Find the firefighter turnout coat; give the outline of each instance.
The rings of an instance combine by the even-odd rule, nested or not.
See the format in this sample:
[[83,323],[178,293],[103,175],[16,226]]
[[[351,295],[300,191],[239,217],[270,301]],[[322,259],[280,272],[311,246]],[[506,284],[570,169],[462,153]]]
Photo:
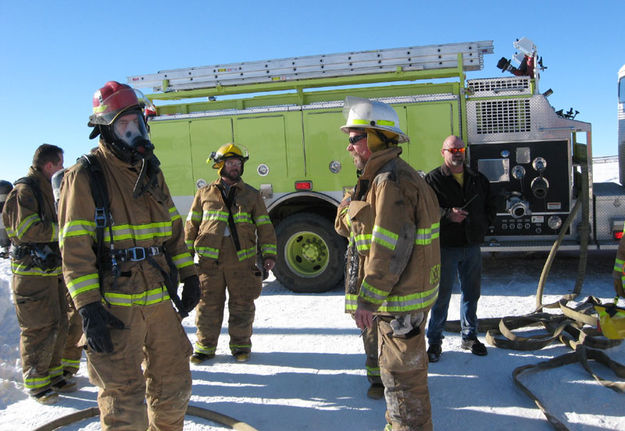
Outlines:
[[[263,259],[276,259],[276,235],[261,195],[256,189],[241,180],[229,188],[226,197],[231,204],[229,209],[223,196],[221,178],[198,190],[187,218],[185,232],[187,244],[197,255],[202,294],[196,311],[197,341],[194,351],[210,356],[214,355],[221,329],[226,289],[228,293],[230,349],[233,354],[251,352],[252,327],[255,313],[254,300],[260,295],[262,287],[262,273],[256,266],[256,255],[259,248]],[[235,234],[238,241],[238,250],[235,238]]]
[[[172,200],[161,171],[156,169],[157,182],[136,198],[132,195],[135,184],[140,180],[141,163],[133,166],[117,158],[101,140],[93,154],[101,166],[109,197],[112,226],[105,228],[104,240],[108,254],[98,263],[96,252],[96,208],[91,189],[89,168],[77,163],[64,174],[59,204],[60,242],[63,259],[63,272],[69,291],[77,309],[94,302],[106,303],[105,308],[124,323],[125,329],[110,329],[114,350],[111,354],[87,351],[90,381],[99,387],[98,399],[102,429],[149,429],[169,430],[181,430],[191,390],[189,359],[192,349],[178,315],[172,305],[165,282],[169,267],[164,252],[171,258],[182,280],[197,273],[192,258],[184,242],[183,223]],[[115,278],[112,269],[112,250],[123,251],[127,258],[117,260],[118,272]],[[104,271],[101,286],[98,274],[98,265],[103,265]],[[147,369],[142,370],[144,359]]]
[[339,210],[334,226],[338,233],[349,238],[351,250],[355,249],[358,255],[357,290],[346,292],[346,311],[354,311],[359,303],[366,309],[382,314],[398,315],[419,311],[427,312],[437,298],[440,266],[439,225],[440,212],[435,194],[410,165],[398,157],[401,152],[401,148],[396,147],[373,153],[357,183],[350,203]]
[[41,172],[31,167],[28,176],[35,184],[38,191],[27,184],[17,184],[8,196],[2,213],[4,225],[15,250],[12,254],[11,265],[14,276],[12,286],[17,315],[21,331],[20,338],[20,350],[25,388],[33,394],[44,392],[53,384],[61,380],[63,371],[61,362],[64,345],[67,335],[67,328],[65,288],[61,275],[61,265],[58,253],[58,226],[51,183]]
[[[270,258],[275,259],[277,251],[275,231],[268,215],[264,201],[256,189],[241,180],[233,186],[234,200],[232,208],[232,216],[236,227],[240,248],[237,252],[237,257],[239,261],[256,258],[257,250],[257,237],[263,259]],[[185,236],[188,247],[201,257],[215,260],[219,259],[220,247],[227,227],[230,212],[224,201],[220,188],[221,178],[200,189],[196,194],[185,225]]]

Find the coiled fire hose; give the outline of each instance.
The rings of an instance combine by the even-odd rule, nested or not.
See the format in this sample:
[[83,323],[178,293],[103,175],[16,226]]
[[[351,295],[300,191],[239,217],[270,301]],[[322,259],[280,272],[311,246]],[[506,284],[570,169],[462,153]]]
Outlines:
[[[525,351],[542,349],[556,340],[571,348],[574,352],[555,357],[549,360],[516,368],[512,373],[515,384],[537,405],[551,425],[558,431],[568,431],[567,427],[551,413],[546,408],[543,402],[525,385],[519,380],[519,376],[525,372],[546,370],[569,364],[578,363],[597,381],[602,385],[618,392],[625,392],[625,382],[613,382],[600,377],[590,368],[589,359],[601,363],[613,371],[617,377],[625,378],[625,366],[611,359],[604,353],[596,349],[605,349],[620,344],[622,340],[615,340],[598,337],[602,333],[596,329],[598,319],[593,313],[594,298],[590,298],[584,303],[574,309],[566,305],[580,294],[584,279],[587,261],[590,230],[589,225],[589,181],[587,160],[580,163],[581,169],[580,187],[581,199],[577,200],[551,249],[540,276],[536,294],[536,307],[534,312],[524,316],[511,316],[500,318],[479,319],[480,330],[486,330],[486,341],[496,347]],[[579,227],[580,245],[580,254],[575,288],[571,294],[565,295],[555,303],[544,305],[542,301],[545,282],[558,249],[579,210],[581,204],[582,209],[581,222]],[[513,330],[532,326],[543,326],[547,333],[526,337],[522,337],[515,334]],[[460,321],[449,321],[445,326],[446,331],[460,332]],[[546,308],[559,308],[563,315],[542,312]]]

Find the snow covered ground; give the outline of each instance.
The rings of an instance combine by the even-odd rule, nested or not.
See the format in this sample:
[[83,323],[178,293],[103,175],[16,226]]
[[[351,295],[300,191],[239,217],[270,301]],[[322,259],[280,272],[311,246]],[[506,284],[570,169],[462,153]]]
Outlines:
[[[261,431],[378,431],[384,429],[384,400],[370,400],[365,395],[368,384],[365,376],[362,343],[352,319],[343,313],[343,293],[339,290],[315,295],[293,294],[270,276],[257,303],[251,362],[244,364],[235,363],[229,354],[227,332],[223,328],[216,359],[205,365],[192,365],[193,395],[190,404],[206,408],[245,422]],[[512,371],[519,366],[536,363],[569,352],[564,346],[554,345],[538,351],[521,352],[490,347],[488,357],[478,357],[460,349],[460,335],[447,332],[440,362],[430,365],[429,382],[435,430],[552,430],[537,407],[513,384]],[[19,331],[10,290],[10,269],[8,260],[0,260],[0,430],[30,430],[72,412],[96,406],[96,390],[88,381],[84,359],[77,377],[79,391],[61,397],[55,406],[40,406],[23,392],[19,351]],[[625,396],[600,386],[577,363],[545,372],[525,374],[521,380],[545,403],[547,408],[572,430],[625,430]],[[484,255],[483,289],[478,311],[480,318],[524,315],[533,311],[537,285],[546,253]],[[580,301],[592,294],[607,302],[613,296],[611,272],[615,252],[593,252],[590,257]],[[544,304],[553,302],[573,290],[577,268],[575,252],[558,254],[546,283]],[[222,430],[230,428],[187,415],[185,430]],[[99,424],[95,418],[62,428],[66,430],[98,430]],[[605,351],[613,359],[625,364],[625,344]],[[595,181],[613,181],[616,177],[611,169],[596,169]],[[459,295],[453,294],[448,318],[459,319]],[[195,341],[194,314],[183,321],[191,342]],[[616,379],[610,370],[598,365],[594,368],[600,376],[610,380]]]
[[[235,363],[229,354],[227,333],[223,332],[215,360],[206,365],[192,366],[193,390],[191,404],[213,410],[245,422],[260,430],[288,431],[297,430],[332,431],[381,430],[384,426],[384,402],[367,399],[365,393],[368,386],[364,371],[364,356],[358,331],[350,318],[343,313],[343,296],[340,290],[314,295],[293,294],[271,278],[265,284],[263,294],[258,301],[251,362],[244,364]],[[511,373],[518,366],[535,363],[568,352],[566,348],[554,345],[540,351],[520,352],[489,347],[488,357],[478,357],[460,349],[459,334],[447,333],[441,361],[430,366],[429,382],[435,430],[551,430],[541,412],[513,383]],[[96,391],[88,382],[84,362],[77,377],[79,391],[61,397],[55,406],[40,406],[23,393],[18,345],[19,330],[10,296],[10,270],[7,260],[0,263],[0,426],[0,430],[22,430],[33,429],[61,416],[96,405]],[[571,430],[625,430],[623,410],[625,396],[602,387],[588,376],[580,365],[569,365],[551,371],[525,375],[522,379]],[[536,288],[545,254],[485,255],[483,293],[478,312],[481,318],[528,314],[534,309]],[[582,296],[594,295],[607,301],[612,295],[610,272],[614,253],[598,252],[591,255]],[[573,289],[577,262],[576,255],[569,253],[558,257],[547,280],[544,303],[553,302]],[[220,430],[229,428],[187,415],[185,430]],[[91,419],[63,428],[69,430],[99,430],[98,420]],[[606,351],[613,359],[625,363],[625,347],[621,345]],[[453,296],[449,319],[458,319],[458,295]],[[194,342],[193,315],[183,321],[189,337]],[[609,370],[597,365],[598,375],[611,380],[616,379]]]

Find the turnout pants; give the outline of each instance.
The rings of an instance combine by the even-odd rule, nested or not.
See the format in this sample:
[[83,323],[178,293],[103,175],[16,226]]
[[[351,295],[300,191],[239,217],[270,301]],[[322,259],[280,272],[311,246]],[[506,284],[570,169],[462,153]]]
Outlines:
[[431,408],[427,381],[428,365],[425,344],[425,335],[424,330],[427,313],[417,313],[421,315],[421,321],[418,327],[418,332],[404,336],[394,336],[390,323],[392,317],[381,316],[378,318],[379,358],[381,376],[385,389],[385,396],[387,408],[386,415],[387,422],[392,425],[392,431],[432,431]]
[[68,290],[66,298],[68,306],[67,307],[68,333],[62,358],[63,372],[73,375],[78,372],[83,349],[79,344],[81,338],[83,333],[82,328],[82,320],[79,314],[75,308]]
[[197,343],[195,347],[196,352],[214,355],[222,325],[227,289],[229,314],[228,329],[230,340],[230,348],[232,355],[241,352],[251,352],[251,343],[252,329],[255,313],[255,307],[254,300],[260,296],[262,285],[262,274],[255,265],[255,259],[249,259],[239,262],[231,237],[224,237],[218,260],[204,258],[200,259],[198,270],[201,287],[201,298],[196,309]]
[[377,319],[374,319],[372,327],[365,330],[362,335],[364,348],[366,356],[366,361],[365,365],[367,373],[367,379],[372,384],[383,384],[380,375],[380,369],[378,361],[378,328]]
[[124,307],[114,306],[106,309],[124,322],[125,328],[120,330],[110,329],[114,349],[112,353],[98,353],[87,349],[88,369],[90,381],[99,388],[97,401],[100,412],[101,429],[118,431],[153,430],[167,431],[183,429],[184,417],[191,393],[191,376],[189,362],[192,349],[178,315],[169,300],[152,305]]
[[43,392],[63,378],[63,372],[61,360],[68,329],[68,323],[66,317],[66,288],[60,275],[42,276],[28,276],[14,274],[12,287],[18,322],[20,326],[20,351],[24,383],[24,387],[33,395]]

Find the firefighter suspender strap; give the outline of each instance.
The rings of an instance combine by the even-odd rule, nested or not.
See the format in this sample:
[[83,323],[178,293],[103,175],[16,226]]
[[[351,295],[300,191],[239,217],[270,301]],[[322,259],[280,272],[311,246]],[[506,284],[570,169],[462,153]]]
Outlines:
[[110,209],[110,203],[105,179],[100,164],[95,156],[91,155],[83,155],[80,159],[80,163],[85,167],[89,177],[89,183],[95,206],[95,212],[94,217],[96,229],[96,254],[100,289],[102,298],[106,299],[103,290],[104,270],[106,266],[104,263],[105,256],[104,243],[104,230],[108,225],[109,231],[113,278],[115,284],[119,275],[119,271],[114,252],[112,228]]
[[[106,300],[103,290],[103,281],[104,271],[108,266],[108,259],[110,259],[113,278],[113,290],[117,289],[117,279],[120,274],[118,261],[135,261],[146,260],[162,274],[168,294],[183,318],[187,315],[183,310],[181,301],[177,293],[178,283],[178,274],[177,269],[166,249],[162,249],[164,253],[170,268],[169,273],[162,268],[153,257],[161,253],[160,248],[156,247],[145,248],[141,247],[136,247],[120,250],[114,248],[110,202],[105,179],[101,166],[96,157],[92,155],[83,155],[80,160],[82,166],[86,168],[89,175],[90,186],[96,209],[95,210],[96,238],[97,244],[96,248],[98,272],[101,296]],[[104,229],[108,227],[110,246],[107,254],[104,245]]]
[[38,215],[42,221],[46,221],[45,217],[43,213],[43,202],[41,189],[38,184],[36,180],[31,177],[28,176],[17,179],[14,184],[16,186],[19,184],[24,184],[31,188],[37,202],[38,208]]

